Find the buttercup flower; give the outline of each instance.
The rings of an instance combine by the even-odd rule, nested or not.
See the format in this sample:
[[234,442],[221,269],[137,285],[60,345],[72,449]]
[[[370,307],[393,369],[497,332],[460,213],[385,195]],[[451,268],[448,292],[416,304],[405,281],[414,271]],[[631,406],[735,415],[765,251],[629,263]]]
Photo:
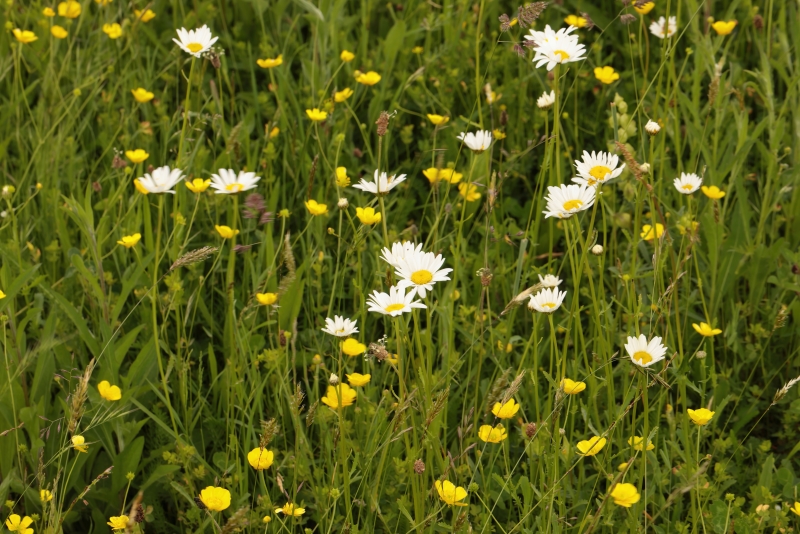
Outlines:
[[349,88],[346,88],[342,90],[334,93],[334,101],[337,103],[341,103],[345,101],[349,98],[354,94],[353,90]]
[[584,456],[593,456],[601,451],[607,442],[606,438],[597,436],[593,436],[587,440],[584,440],[577,443],[577,448],[580,454]]
[[363,179],[352,187],[367,192],[375,194],[384,195],[386,194],[400,183],[406,179],[406,175],[404,174],[388,176],[386,172],[379,173],[377,169],[374,172],[374,181],[369,182]]
[[660,132],[661,126],[656,122],[652,120],[648,120],[645,126],[645,130],[648,134],[652,136],[656,135]]
[[58,15],[62,17],[73,19],[78,17],[81,13],[81,5],[78,1],[72,0],[67,0],[69,1],[60,2],[57,7]]
[[357,320],[352,320],[336,315],[335,314],[334,319],[327,318],[325,319],[326,327],[321,329],[324,332],[339,337],[347,337],[359,332],[356,326]]
[[306,116],[314,122],[320,122],[326,120],[327,116],[328,115],[326,111],[319,110],[318,108],[313,108],[311,109],[306,109]]
[[520,409],[520,405],[512,398],[503,404],[497,402],[493,404],[492,412],[495,416],[501,419],[509,419],[515,415]]
[[633,363],[642,367],[647,367],[664,359],[667,348],[661,344],[662,338],[657,336],[648,342],[645,336],[642,334],[638,337],[628,336],[627,342],[624,346]]
[[492,135],[490,131],[486,130],[479,130],[476,132],[461,133],[456,137],[460,140],[471,150],[476,153],[481,153],[489,148],[492,142]]
[[107,523],[113,530],[124,530],[127,528],[129,521],[129,517],[125,515],[120,516],[112,516]]
[[421,244],[416,245],[411,242],[407,241],[402,243],[396,242],[392,245],[392,249],[384,248],[382,250],[381,258],[392,266],[396,268],[400,267],[405,257],[413,253],[421,253],[423,245]]
[[444,125],[449,121],[449,117],[436,114],[427,114],[427,117],[430,122],[436,126]]
[[115,39],[119,38],[122,34],[122,27],[117,23],[107,23],[102,25],[102,31],[111,39]]
[[637,7],[636,2],[633,2],[633,6],[636,12],[643,15],[649,13],[655,6],[655,2],[649,1]]
[[347,338],[341,345],[342,352],[348,356],[353,357],[362,354],[366,351],[367,347],[363,344],[353,338]]
[[149,153],[148,153],[142,149],[137,149],[133,150],[124,151],[126,156],[132,163],[137,164],[142,162],[149,158]]
[[619,166],[619,156],[601,151],[597,152],[592,152],[584,151],[582,155],[582,161],[575,160],[575,166],[579,176],[573,178],[573,182],[580,184],[592,186],[599,184],[604,184],[620,175],[623,171],[625,167],[624,163]]
[[450,280],[447,275],[454,269],[448,268],[441,269],[445,261],[441,254],[437,255],[433,253],[413,250],[405,254],[396,267],[396,275],[401,279],[396,286],[400,289],[412,288],[408,295],[412,297],[417,294],[425,299],[427,291],[432,291],[434,283]]
[[282,58],[282,54],[275,58],[259,59],[256,61],[259,67],[266,69],[274,68],[275,67],[280,66],[283,62]]
[[729,35],[734,29],[738,23],[735,19],[730,21],[715,21],[711,26],[717,34],[722,36]]
[[547,206],[546,204],[545,218],[556,217],[564,219],[570,217],[574,214],[587,209],[593,205],[595,201],[595,187],[584,185],[573,184],[567,185],[562,185],[557,187],[553,186],[548,186]]
[[697,410],[687,409],[688,416],[696,425],[703,426],[707,424],[714,416],[715,412],[709,410],[705,408],[701,408]]
[[492,132],[493,138],[496,140],[502,140],[506,138],[507,136],[502,130],[498,129],[493,129]]
[[426,305],[418,301],[414,301],[415,291],[405,294],[405,290],[396,286],[391,286],[389,294],[375,290],[366,302],[369,306],[368,311],[376,312],[394,317],[406,313],[410,313],[413,308],[426,308]]
[[215,228],[219,235],[224,239],[230,239],[239,234],[240,231],[237,229],[235,230],[225,225],[215,225]]
[[370,207],[362,208],[357,206],[356,210],[356,214],[358,218],[362,223],[366,225],[373,225],[381,221],[381,216],[382,216],[380,212],[375,212],[374,208]]
[[266,524],[270,523],[272,520],[272,519],[269,515],[265,515],[262,519],[262,522]]
[[352,61],[355,57],[355,54],[347,50],[343,50],[340,55],[340,59],[344,62],[348,62]]
[[248,452],[247,458],[250,465],[255,469],[259,471],[268,469],[273,463],[274,453],[264,448],[257,447]]
[[574,381],[568,378],[564,378],[561,382],[560,386],[564,393],[572,395],[580,393],[586,389],[586,384],[581,381]]
[[[210,49],[213,44],[218,40],[218,37],[213,37],[210,29],[205,24],[202,27],[197,29],[188,31],[184,28],[177,30],[176,29],[179,39],[172,39],[179,47],[187,53],[197,58],[201,57],[203,53]],[[145,17],[141,19],[146,22]]]
[[6,527],[12,532],[16,532],[20,534],[33,534],[34,530],[28,527],[33,523],[33,519],[27,516],[22,517],[17,514],[11,514],[7,519],[5,523]]
[[184,182],[185,186],[192,192],[197,194],[205,192],[211,184],[213,180],[209,179],[195,178],[191,182],[187,181]]
[[453,169],[447,168],[443,169],[439,169],[432,167],[422,171],[424,176],[427,178],[432,185],[442,181],[448,182],[452,184],[456,184],[463,178],[463,174],[457,172]]
[[348,187],[350,184],[350,179],[347,175],[346,167],[337,167],[335,173],[336,171],[336,182],[337,186],[341,188]]
[[45,7],[42,11],[43,16],[48,17],[54,17],[55,15],[55,11],[51,8],[49,7]]
[[257,293],[256,298],[260,305],[266,306],[275,304],[278,299],[278,295],[275,293]]
[[208,510],[216,512],[225,510],[230,506],[231,500],[231,495],[228,490],[220,487],[208,486],[201,491],[199,497],[201,501]]
[[675,16],[670,16],[668,22],[662,15],[658,20],[651,23],[649,27],[651,33],[658,38],[663,39],[672,37],[677,31],[677,24]]
[[493,428],[491,425],[482,425],[478,431],[478,437],[483,441],[489,443],[499,443],[507,438],[507,434],[506,430],[502,424],[499,424]]
[[52,492],[46,489],[41,489],[39,493],[40,495],[40,499],[43,503],[51,501],[53,499],[53,495]]
[[15,28],[12,32],[15,38],[20,42],[24,44],[27,44],[37,40],[38,38],[32,31],[24,30],[18,29],[20,28]]
[[681,173],[680,177],[674,179],[674,186],[679,193],[687,195],[694,193],[699,189],[702,183],[702,179],[697,174],[691,173]]
[[793,506],[790,509],[792,512],[799,516],[800,516],[800,502],[794,502]]
[[157,193],[168,193],[172,194],[176,193],[172,189],[183,177],[181,169],[170,169],[168,165],[153,170],[151,175],[146,173],[143,177],[135,179],[134,184],[137,190],[142,194]]
[[554,104],[555,100],[555,92],[551,90],[550,94],[545,91],[537,100],[537,106],[541,109],[548,109]]
[[545,288],[535,294],[530,296],[528,308],[542,313],[554,313],[561,305],[566,295],[566,291],[561,291],[556,288]]
[[477,185],[470,183],[459,183],[458,186],[459,195],[464,198],[468,202],[473,202],[478,200],[481,198],[481,194],[478,190]]
[[121,389],[115,385],[111,385],[109,381],[103,380],[98,385],[98,391],[102,398],[109,401],[117,401],[121,399]]
[[572,14],[570,14],[563,20],[567,25],[572,26],[579,28],[585,27],[587,23],[586,18]]
[[711,186],[702,186],[701,189],[702,191],[708,198],[717,200],[723,198],[726,194],[725,192],[720,190],[718,186],[713,185]]
[[[628,445],[633,447],[636,451],[643,451],[644,445],[644,438],[639,436],[633,436],[628,439]],[[652,442],[648,442],[645,450],[653,450],[655,447]]]
[[635,486],[629,483],[617,483],[610,494],[615,504],[628,508],[629,508],[640,500],[640,495]]
[[356,82],[365,85],[371,86],[377,84],[381,80],[381,76],[377,72],[373,71],[370,71],[366,73],[361,73],[356,76]]
[[51,28],[51,33],[55,38],[60,39],[65,39],[68,35],[68,31],[64,28],[58,25],[53,25]]
[[551,274],[546,274],[543,278],[540,273],[538,276],[540,284],[544,287],[549,288],[553,288],[559,286],[562,280],[556,276]]
[[231,169],[219,169],[217,174],[212,174],[211,181],[211,187],[215,190],[215,194],[233,194],[253,189],[257,187],[257,183],[261,178],[254,172],[249,172],[241,171],[237,174]]
[[640,235],[641,238],[647,241],[651,241],[657,238],[661,238],[665,230],[664,225],[660,223],[656,223],[654,230],[651,225],[647,224],[643,225]]
[[702,322],[699,324],[693,323],[692,325],[696,332],[705,337],[712,337],[722,333],[722,330],[717,328],[712,328],[708,323]]
[[[150,92],[143,88],[140,87],[136,89],[130,90],[135,100],[140,103],[146,103],[150,101],[154,98],[154,93]],[[105,26],[104,29],[105,32]]]
[[347,374],[346,376],[351,387],[361,387],[369,383],[371,379],[371,374],[366,374],[353,373],[351,374]]
[[423,47],[419,46],[416,46],[412,48],[411,52],[414,54],[420,54],[424,51]]
[[610,84],[615,81],[619,80],[619,74],[610,66],[604,66],[602,67],[596,67],[594,70],[594,74],[597,80],[604,84]]
[[123,236],[120,241],[118,239],[117,244],[121,245],[127,248],[131,248],[138,244],[141,238],[141,233],[135,233],[131,235]]
[[312,199],[304,202],[305,205],[309,213],[313,216],[319,216],[324,215],[328,213],[328,209],[326,204],[322,204]]
[[272,139],[276,138],[280,133],[280,128],[276,126],[269,131],[269,138]]
[[[155,18],[156,14],[152,10],[148,9],[143,12],[140,10],[134,10],[134,14],[136,18],[141,20],[144,24]],[[214,41],[217,39],[215,37]],[[210,37],[210,31],[209,34]],[[195,56],[198,57],[200,56]]]
[[81,435],[72,435],[71,442],[74,449],[81,453],[88,453],[88,445],[85,444],[85,438]]
[[299,517],[305,513],[305,509],[296,505],[291,503],[286,503],[283,507],[275,509],[275,513],[282,513],[288,516]]
[[456,486],[451,482],[447,480],[441,481],[437,479],[435,486],[441,500],[451,506],[466,506],[469,504],[458,502],[465,499],[467,495],[466,490],[462,487]]
[[339,407],[341,399],[341,406],[346,407],[351,405],[355,402],[357,395],[356,391],[347,384],[341,383],[337,385],[329,385],[325,396],[321,398],[321,402],[333,409],[337,409]]

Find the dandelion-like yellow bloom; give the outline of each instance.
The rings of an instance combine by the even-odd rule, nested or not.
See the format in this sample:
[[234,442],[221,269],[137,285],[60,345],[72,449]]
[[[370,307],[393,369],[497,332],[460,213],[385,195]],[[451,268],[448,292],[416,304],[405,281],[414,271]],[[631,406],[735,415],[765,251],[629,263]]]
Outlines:
[[381,80],[381,76],[377,72],[373,71],[370,71],[366,73],[361,73],[356,76],[356,82],[365,85],[372,86],[376,84]]
[[110,384],[110,381],[103,380],[98,385],[98,391],[102,398],[109,401],[116,401],[120,400],[122,395],[121,390],[118,386]]
[[38,38],[32,31],[24,30],[17,28],[12,31],[15,38],[21,43],[26,44],[36,41]]
[[41,489],[39,493],[40,495],[40,499],[43,503],[51,501],[53,499],[53,495],[51,491],[46,489]]
[[349,88],[346,88],[342,90],[334,93],[334,101],[337,103],[341,103],[345,101],[349,98],[354,94],[353,90]]
[[324,215],[328,213],[328,209],[326,204],[322,204],[312,199],[305,202],[304,203],[309,213],[313,216],[319,216]]
[[55,12],[52,8],[48,7],[47,7],[42,10],[42,12],[43,16],[48,17],[54,17],[56,13]]
[[283,507],[275,509],[275,513],[282,513],[288,516],[299,517],[305,513],[305,509],[296,505],[291,503],[286,503]]
[[274,139],[276,137],[280,134],[280,128],[276,126],[272,128],[269,133],[269,137],[270,139]]
[[373,225],[381,221],[382,214],[379,212],[375,212],[374,208],[370,207],[362,208],[357,206],[356,210],[356,214],[358,218],[363,224],[368,225]]
[[1,290],[0,291],[0,300],[6,298],[7,295]]
[[344,407],[352,405],[356,401],[357,393],[347,384],[341,383],[336,386],[329,385],[326,391],[326,395],[321,398],[321,402],[331,408],[336,409],[339,407],[341,399],[341,406]]
[[586,389],[586,384],[581,381],[574,381],[568,378],[564,378],[560,385],[564,393],[572,395],[580,393]]
[[793,506],[790,509],[792,512],[799,516],[800,516],[800,502],[794,502]]
[[274,456],[273,452],[263,448],[258,447],[253,449],[248,453],[247,458],[250,465],[257,470],[266,470],[273,464]]
[[187,181],[184,182],[185,186],[191,191],[197,194],[205,192],[211,184],[212,180],[210,179],[194,178],[191,182]]
[[213,511],[222,511],[228,508],[231,502],[231,495],[228,490],[220,487],[208,486],[200,492],[199,498],[208,510]]
[[411,52],[416,55],[422,54],[424,50],[422,46],[416,46],[411,49]]
[[708,323],[702,322],[699,325],[695,323],[692,324],[693,328],[701,335],[705,337],[712,337],[722,333],[722,330],[717,328],[712,328]]
[[341,188],[348,187],[350,184],[350,179],[347,175],[347,171],[345,167],[336,167],[336,185]]
[[628,508],[629,508],[640,500],[640,495],[636,488],[633,484],[625,483],[617,483],[610,494],[615,504]]
[[259,67],[266,69],[273,68],[279,66],[283,63],[282,57],[282,53],[275,58],[259,59],[256,61]]
[[501,423],[493,427],[490,425],[482,425],[478,431],[478,437],[483,441],[489,443],[499,443],[507,438],[507,433],[505,428]]
[[730,21],[715,21],[711,26],[715,31],[719,35],[723,36],[728,35],[733,31],[738,23],[735,19]]
[[610,84],[615,81],[619,80],[619,74],[615,71],[613,67],[609,66],[604,66],[602,67],[597,67],[594,69],[594,73],[597,80],[604,84]]
[[134,234],[122,237],[121,240],[117,240],[117,244],[121,245],[128,249],[132,248],[138,244],[141,238],[141,233],[134,233]]
[[648,224],[643,225],[640,235],[641,238],[647,241],[651,241],[657,238],[661,238],[664,233],[665,228],[663,224],[657,222],[654,230],[652,226]]
[[701,191],[709,198],[717,200],[723,198],[726,194],[725,192],[720,190],[719,187],[714,185],[715,186],[702,186]]
[[68,31],[64,28],[58,25],[53,25],[51,28],[51,32],[52,36],[58,39],[65,39],[68,35]]
[[495,403],[492,409],[492,413],[497,417],[501,419],[509,419],[515,415],[520,409],[520,405],[512,398],[507,401],[506,403],[502,404],[498,402]]
[[348,338],[341,344],[342,351],[347,355],[351,357],[357,356],[365,352],[367,348],[366,345],[359,342],[353,338]]
[[21,534],[33,534],[33,529],[28,527],[33,523],[33,519],[27,516],[22,517],[17,514],[11,514],[6,520],[5,524],[9,531]]
[[266,306],[275,304],[278,299],[278,295],[275,293],[257,293],[256,298],[259,304]]
[[74,19],[80,16],[82,10],[81,5],[78,1],[72,0],[67,0],[58,4],[57,9],[59,16],[67,18]]
[[636,12],[643,15],[648,14],[655,6],[655,2],[650,1],[643,4],[637,7],[635,2],[633,6]]
[[428,120],[433,124],[437,126],[446,124],[449,120],[449,116],[444,116],[436,114],[427,114]]
[[590,439],[578,442],[577,447],[580,454],[584,456],[593,456],[601,451],[607,442],[606,438],[596,436],[592,436]]
[[150,92],[143,88],[139,87],[138,89],[130,90],[135,100],[140,103],[146,103],[150,101],[154,98],[154,93]]
[[456,486],[451,482],[447,480],[442,481],[436,480],[435,486],[441,500],[451,506],[466,506],[469,504],[459,502],[466,498],[467,494],[466,490],[462,487]]
[[268,515],[266,515],[262,518],[262,522],[266,524],[270,523],[272,520],[270,516]]
[[71,441],[73,448],[79,452],[84,453],[88,453],[88,445],[85,444],[85,438],[81,435],[75,435],[71,437]]
[[697,425],[702,426],[707,425],[716,413],[705,408],[701,408],[697,410],[688,409],[687,412],[690,419]]
[[134,14],[136,18],[140,19],[142,22],[146,23],[155,18],[156,14],[152,10],[148,9],[143,12],[140,10],[134,10]]
[[497,140],[502,140],[506,138],[507,136],[502,130],[498,129],[493,129],[492,132],[493,137]]
[[564,19],[564,22],[568,25],[574,26],[578,28],[584,28],[587,24],[587,20],[583,17],[571,14]]
[[306,113],[309,118],[310,119],[315,122],[320,122],[326,120],[328,113],[317,108],[313,108],[308,110],[307,108]]
[[[628,445],[632,446],[635,450],[639,451],[643,451],[644,444],[644,437],[637,436],[633,436],[628,439]],[[648,442],[645,450],[653,450],[655,447],[652,442]]]
[[102,31],[111,39],[116,39],[122,36],[122,26],[118,23],[107,23],[102,25]]
[[340,55],[340,59],[345,62],[349,62],[353,60],[355,58],[355,54],[347,50],[343,50]]
[[129,521],[129,517],[125,515],[120,516],[112,516],[107,523],[113,530],[124,530],[127,528]]
[[353,373],[346,375],[350,386],[355,387],[361,387],[369,383],[371,379],[371,374],[365,374]]
[[133,150],[124,151],[126,156],[132,163],[137,164],[142,162],[149,158],[149,153],[142,149],[137,149]]
[[462,183],[458,185],[459,195],[465,198],[466,202],[471,202],[479,200],[481,198],[481,194],[478,190],[477,186],[473,184]]
[[225,225],[215,225],[215,229],[222,238],[226,239],[230,239],[239,234],[239,229],[235,230]]

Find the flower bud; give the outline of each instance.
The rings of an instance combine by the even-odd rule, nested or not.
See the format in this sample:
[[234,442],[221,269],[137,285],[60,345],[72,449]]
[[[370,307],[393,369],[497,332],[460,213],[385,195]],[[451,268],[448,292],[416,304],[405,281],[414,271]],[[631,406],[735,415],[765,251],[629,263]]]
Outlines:
[[349,205],[349,203],[347,199],[343,197],[339,199],[337,204],[340,209],[347,209]]
[[597,256],[601,255],[603,252],[603,246],[599,244],[595,244],[591,249],[591,253]]

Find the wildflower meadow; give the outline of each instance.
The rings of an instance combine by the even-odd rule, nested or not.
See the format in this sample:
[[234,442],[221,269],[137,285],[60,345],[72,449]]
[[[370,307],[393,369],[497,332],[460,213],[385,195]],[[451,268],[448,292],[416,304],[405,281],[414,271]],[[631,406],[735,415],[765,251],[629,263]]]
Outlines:
[[0,45],[0,318],[3,365],[0,374],[0,530],[21,533],[615,533],[784,533],[800,531],[800,179],[800,4],[793,0],[557,0],[521,4],[504,0],[5,0]]

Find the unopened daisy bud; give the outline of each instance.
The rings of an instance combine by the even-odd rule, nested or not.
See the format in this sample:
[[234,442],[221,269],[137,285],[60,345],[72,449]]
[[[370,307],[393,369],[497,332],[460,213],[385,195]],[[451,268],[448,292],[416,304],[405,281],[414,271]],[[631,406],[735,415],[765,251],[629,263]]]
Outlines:
[[329,383],[334,386],[338,385],[339,383],[339,378],[336,374],[332,373],[329,378]]
[[0,193],[4,199],[7,199],[11,197],[14,193],[16,189],[13,185],[4,185]]
[[349,205],[349,203],[347,199],[343,197],[339,199],[337,204],[340,209],[347,209]]
[[602,245],[598,244],[595,244],[591,249],[591,253],[597,256],[602,255],[602,254],[604,250]]
[[647,163],[644,163],[639,166],[642,173],[645,174],[649,174],[651,166]]
[[695,357],[698,359],[702,359],[706,358],[707,354],[706,351],[698,351]]
[[658,123],[652,120],[650,120],[646,123],[645,128],[646,131],[649,135],[653,136],[657,135],[660,131],[661,127]]

